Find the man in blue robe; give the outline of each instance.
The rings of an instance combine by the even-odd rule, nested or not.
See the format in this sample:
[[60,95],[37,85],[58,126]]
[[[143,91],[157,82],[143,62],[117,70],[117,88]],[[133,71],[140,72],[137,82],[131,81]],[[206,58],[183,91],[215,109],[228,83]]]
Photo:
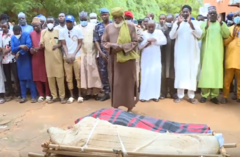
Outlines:
[[30,34],[33,30],[33,27],[32,26],[27,24],[26,17],[26,15],[22,12],[21,11],[18,15],[18,22],[21,27],[22,31],[22,32],[26,32]]
[[37,95],[36,88],[34,81],[33,83],[32,73],[31,56],[29,49],[33,46],[32,45],[31,39],[29,33],[24,32],[23,33],[21,28],[19,25],[15,25],[13,28],[14,36],[11,37],[11,50],[13,54],[16,57],[17,63],[18,76],[20,81],[20,85],[22,98],[19,103],[23,103],[27,101],[26,97],[27,89],[26,87],[27,83],[29,84],[32,98],[32,101],[30,102],[34,103],[38,101],[36,99]]

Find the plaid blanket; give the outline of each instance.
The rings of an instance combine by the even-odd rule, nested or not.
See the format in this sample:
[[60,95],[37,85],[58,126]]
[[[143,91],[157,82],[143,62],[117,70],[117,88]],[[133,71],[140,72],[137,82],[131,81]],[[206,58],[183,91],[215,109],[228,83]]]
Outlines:
[[[168,132],[173,133],[183,133],[187,134],[192,133],[209,133],[211,132],[210,128],[206,125],[202,124],[191,124],[179,123],[162,119],[158,119],[145,116],[137,115],[133,113],[129,113],[120,109],[116,109],[110,108],[112,109],[102,109],[92,113],[90,115],[86,116],[85,117],[91,117],[98,118],[102,120],[105,120],[113,124],[125,126],[132,127],[140,128],[156,132],[164,133]],[[75,124],[82,120],[84,117],[81,117],[83,118],[76,119]]]

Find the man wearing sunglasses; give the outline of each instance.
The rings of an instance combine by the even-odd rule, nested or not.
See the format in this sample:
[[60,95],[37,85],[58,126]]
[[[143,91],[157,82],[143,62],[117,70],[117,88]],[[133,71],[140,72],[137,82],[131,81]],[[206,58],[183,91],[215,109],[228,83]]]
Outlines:
[[74,70],[75,78],[77,83],[78,93],[78,102],[83,102],[83,98],[81,96],[80,76],[80,68],[81,62],[80,51],[79,51],[81,47],[83,36],[81,31],[78,27],[74,27],[75,18],[71,15],[67,15],[65,19],[67,27],[61,30],[59,35],[59,39],[62,43],[63,48],[65,53],[64,54],[64,68],[66,76],[66,79],[70,93],[70,98],[68,99],[68,103],[70,103],[74,102],[73,89],[73,72]]

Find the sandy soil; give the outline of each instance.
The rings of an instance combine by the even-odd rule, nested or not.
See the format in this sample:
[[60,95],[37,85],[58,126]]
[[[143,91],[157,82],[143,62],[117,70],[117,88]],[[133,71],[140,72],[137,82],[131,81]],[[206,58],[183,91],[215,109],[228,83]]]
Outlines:
[[[28,152],[32,152],[41,153],[41,149],[40,144],[48,140],[48,136],[46,130],[49,126],[66,127],[73,125],[74,121],[78,118],[86,115],[99,109],[110,107],[110,101],[104,102],[97,102],[92,99],[81,104],[76,103],[63,105],[59,103],[51,104],[40,103],[32,104],[29,102],[23,104],[13,101],[0,105],[0,157],[27,157]],[[229,154],[234,157],[240,157],[240,104],[232,101],[225,105],[216,105],[209,102],[205,104],[200,104],[194,105],[189,103],[185,100],[178,104],[173,103],[172,99],[166,99],[157,103],[151,102],[143,103],[139,102],[133,112],[141,115],[145,115],[185,123],[204,123],[208,125],[216,132],[223,133],[226,143],[237,143],[239,147],[232,149],[227,149]],[[1,126],[8,126],[4,130]]]

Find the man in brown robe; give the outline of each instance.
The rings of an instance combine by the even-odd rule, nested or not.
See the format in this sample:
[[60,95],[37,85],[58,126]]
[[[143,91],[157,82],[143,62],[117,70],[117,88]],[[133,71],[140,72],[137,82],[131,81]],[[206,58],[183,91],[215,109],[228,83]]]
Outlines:
[[[124,10],[120,7],[112,9],[111,13],[113,17],[114,22],[108,25],[106,28],[102,38],[102,42],[105,49],[109,52],[108,65],[109,79],[111,91],[111,103],[112,107],[117,108],[120,106],[127,106],[129,113],[138,101],[136,74],[136,57],[130,57],[135,55],[134,51],[138,43],[137,35],[136,33],[136,29],[133,23],[127,23],[124,19]],[[120,44],[122,43],[118,42],[125,37],[129,37],[131,41]],[[119,61],[120,57],[132,58],[123,62]],[[123,57],[119,55],[124,54]],[[125,30],[123,34],[123,29]]]

